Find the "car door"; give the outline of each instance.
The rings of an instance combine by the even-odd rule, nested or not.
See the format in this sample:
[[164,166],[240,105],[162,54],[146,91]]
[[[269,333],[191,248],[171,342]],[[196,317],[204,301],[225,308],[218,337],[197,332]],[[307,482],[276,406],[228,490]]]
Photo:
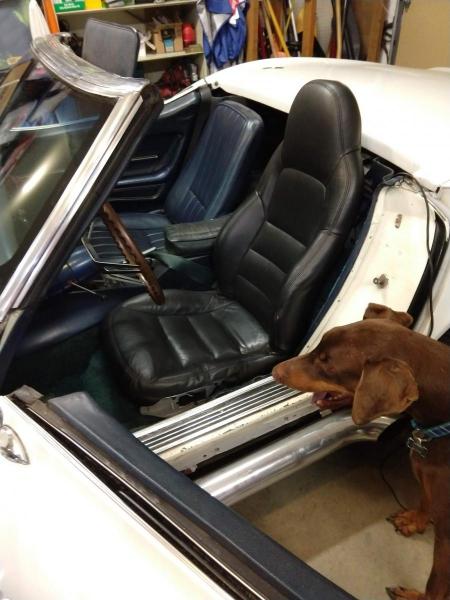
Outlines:
[[54,439],[47,431],[27,415],[7,397],[0,396],[0,599],[5,600],[89,600],[134,598],[228,598],[228,594],[199,570],[159,534],[144,522],[115,495],[79,460]]
[[209,88],[205,85],[166,103],[158,118],[140,142],[134,154],[117,183],[110,198],[117,210],[122,211],[149,211],[161,208],[165,198],[181,167],[196,127],[201,127],[204,120],[202,117],[208,112],[210,95]]

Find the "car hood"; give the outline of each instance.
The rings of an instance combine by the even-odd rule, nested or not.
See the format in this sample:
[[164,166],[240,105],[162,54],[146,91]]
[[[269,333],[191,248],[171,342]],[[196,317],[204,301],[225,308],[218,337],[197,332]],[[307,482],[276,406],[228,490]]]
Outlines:
[[450,184],[450,101],[450,69],[417,69],[357,61],[309,58],[280,58],[245,63],[210,75],[205,79],[210,85],[224,89],[228,93],[237,94],[283,111],[287,113],[300,87],[312,79],[335,79],[347,85],[356,96],[362,117],[362,143],[365,148],[410,173],[431,190]]

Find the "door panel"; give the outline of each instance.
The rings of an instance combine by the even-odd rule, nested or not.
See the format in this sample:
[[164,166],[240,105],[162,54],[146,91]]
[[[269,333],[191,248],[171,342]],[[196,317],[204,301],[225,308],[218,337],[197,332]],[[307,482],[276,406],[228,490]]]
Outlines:
[[105,598],[109,600],[165,598],[184,598],[215,599],[230,597],[195,567],[160,535],[142,521],[78,460],[8,399],[0,396],[0,407],[4,424],[12,428],[20,438],[29,458],[29,464],[17,464],[0,454],[0,598],[15,600],[97,600]]
[[111,195],[111,199],[118,210],[147,211],[160,208],[167,194],[179,171],[188,146],[192,132],[194,128],[201,100],[201,94],[197,89],[190,93],[165,105],[157,120],[142,139],[133,157],[127,166]]

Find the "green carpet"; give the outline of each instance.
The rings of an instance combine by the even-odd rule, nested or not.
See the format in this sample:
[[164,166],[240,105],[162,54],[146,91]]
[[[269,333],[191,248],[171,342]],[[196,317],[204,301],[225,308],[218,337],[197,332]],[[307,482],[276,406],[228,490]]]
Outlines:
[[79,391],[85,391],[98,403],[100,407],[130,429],[149,424],[156,420],[151,417],[145,417],[141,415],[138,408],[120,388],[113,375],[113,369],[102,349],[98,329],[94,328],[86,331],[63,342],[42,351],[19,358],[13,365],[8,375],[3,389],[7,393],[24,384],[30,385],[46,397],[56,397]]

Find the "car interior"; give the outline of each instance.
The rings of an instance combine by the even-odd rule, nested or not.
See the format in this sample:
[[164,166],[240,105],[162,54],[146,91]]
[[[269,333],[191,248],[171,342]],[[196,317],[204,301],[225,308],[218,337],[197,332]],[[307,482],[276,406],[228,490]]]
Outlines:
[[[199,93],[185,95],[178,109],[170,105],[171,118],[166,120],[164,110],[154,130],[145,139],[110,197],[125,225],[144,252],[155,245],[156,234],[163,245],[163,223],[179,222],[166,228],[169,241],[175,226],[179,242],[168,246],[187,262],[200,259],[212,273],[213,289],[207,289],[178,270],[160,266],[165,303],[159,307],[128,277],[98,270],[99,264],[89,259],[89,244],[76,248],[38,311],[21,347],[17,370],[35,372],[26,382],[49,394],[62,393],[52,386],[66,385],[84,366],[89,379],[96,379],[89,366],[101,332],[102,362],[117,375],[119,393],[128,399],[119,404],[151,405],[164,403],[164,398],[207,397],[271,371],[272,366],[284,358],[295,354],[317,308],[317,298],[326,293],[327,281],[361,213],[363,168],[360,146],[360,118],[356,103],[349,90],[340,84],[319,81],[306,86],[298,96],[287,119],[284,137],[261,172],[265,156],[258,156],[257,147],[274,146],[270,132],[262,144],[263,123],[269,109],[260,114],[245,104],[219,97],[199,137],[197,146],[183,161],[175,159],[187,143],[184,120],[192,121],[192,105]],[[48,369],[33,368],[33,356],[38,362],[52,352],[63,358],[67,347],[69,369],[68,378],[60,377],[65,370],[57,367],[58,381],[35,381],[35,377],[52,380]],[[150,189],[158,211],[144,212],[151,204],[147,194],[139,212],[131,212],[121,190],[135,191],[140,176],[140,188]],[[145,176],[132,170],[142,152],[155,155],[157,146],[159,168],[151,168]],[[91,246],[100,245],[109,234],[105,226],[96,225],[96,237],[89,240]],[[224,127],[223,112],[235,114],[234,127]],[[197,241],[195,226],[207,228],[207,240],[202,231]],[[315,135],[297,136],[298,130],[311,131]],[[164,131],[170,121],[172,132]],[[84,350],[74,352],[77,343]],[[233,210],[231,217],[219,218]],[[135,195],[133,205],[140,204]],[[232,160],[227,158],[234,148]]]

